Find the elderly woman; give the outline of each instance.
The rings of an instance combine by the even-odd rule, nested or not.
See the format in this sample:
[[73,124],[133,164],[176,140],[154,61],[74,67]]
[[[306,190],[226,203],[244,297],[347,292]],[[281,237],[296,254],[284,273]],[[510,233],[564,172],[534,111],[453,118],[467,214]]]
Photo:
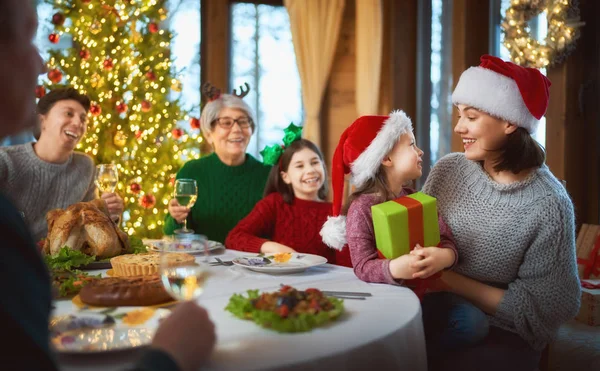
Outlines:
[[252,110],[242,99],[247,91],[239,95],[221,94],[214,88],[208,90],[205,85],[204,90],[209,99],[203,110],[200,121],[204,138],[214,147],[214,153],[199,159],[187,162],[176,175],[177,179],[195,179],[198,186],[198,199],[191,209],[180,205],[175,198],[168,203],[169,213],[166,217],[164,229],[165,234],[173,234],[187,217],[187,225],[197,233],[206,235],[209,239],[223,243],[229,231],[252,210],[255,204],[261,199],[270,168],[245,152],[255,128]]
[[434,294],[423,302],[423,317],[428,347],[433,343],[444,344],[443,328],[456,309],[454,295],[466,299],[486,314],[489,320],[489,333],[482,342],[466,349],[450,349],[451,344],[447,344],[445,354],[429,360],[430,369],[491,370],[535,370],[543,348],[554,339],[560,326],[575,316],[579,307],[581,293],[576,269],[574,212],[571,200],[565,189],[544,163],[545,152],[530,135],[536,128],[548,105],[550,81],[536,69],[526,68],[485,55],[479,65],[463,72],[452,96],[460,117],[454,131],[461,136],[465,152],[450,154],[439,160],[429,175],[423,191],[437,198],[440,213],[453,232],[460,258],[453,271],[444,272],[441,280],[443,292]]

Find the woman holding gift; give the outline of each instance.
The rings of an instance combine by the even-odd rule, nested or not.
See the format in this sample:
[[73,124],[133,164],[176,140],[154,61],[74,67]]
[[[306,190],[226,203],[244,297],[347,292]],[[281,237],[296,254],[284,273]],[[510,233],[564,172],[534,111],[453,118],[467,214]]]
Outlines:
[[205,83],[203,91],[209,101],[203,109],[200,121],[203,134],[206,139],[214,147],[214,153],[205,157],[187,162],[177,174],[176,179],[188,178],[196,180],[198,188],[198,199],[192,208],[181,206],[175,198],[170,200],[164,228],[164,234],[173,234],[174,230],[180,228],[186,217],[189,226],[198,233],[204,234],[211,240],[224,242],[228,232],[243,218],[247,215],[261,198],[270,167],[264,165],[245,152],[255,128],[252,110],[242,99],[248,92],[248,87],[239,94],[221,94],[219,90]]
[[[424,187],[424,192],[437,198],[440,212],[452,230],[461,257],[453,271],[442,273],[445,290],[465,297],[489,315],[490,333],[482,343],[436,360],[430,359],[430,365],[443,367],[448,362],[458,369],[465,370],[485,369],[490,370],[534,370],[539,360],[541,351],[555,336],[560,325],[574,317],[579,307],[580,290],[576,267],[573,205],[565,189],[544,163],[545,152],[531,137],[548,105],[550,81],[537,70],[522,67],[485,54],[478,67],[472,67],[463,73],[453,93],[453,102],[458,109],[459,119],[454,131],[463,139],[465,153],[450,154],[439,160],[431,172]],[[448,311],[424,300],[423,313],[426,327],[437,323],[448,315]],[[412,253],[417,256],[421,253],[417,250]]]
[[315,254],[327,258],[329,263],[351,266],[347,252],[337,252],[324,245],[319,235],[319,231],[331,210],[331,203],[325,201],[327,193],[327,176],[322,154],[315,144],[305,139],[301,139],[301,128],[291,124],[285,131],[284,146],[275,145],[267,148],[261,152],[266,163],[273,165],[264,193],[264,197],[254,208],[229,234],[226,240],[226,246],[232,249],[253,252],[271,253],[298,252]]

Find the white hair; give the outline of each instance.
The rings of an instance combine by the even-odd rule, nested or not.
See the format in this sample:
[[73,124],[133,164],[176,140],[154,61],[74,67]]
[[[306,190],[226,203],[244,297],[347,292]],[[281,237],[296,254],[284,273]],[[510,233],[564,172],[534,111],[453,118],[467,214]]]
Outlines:
[[219,117],[221,110],[225,108],[237,109],[246,113],[251,120],[251,124],[252,132],[254,133],[256,124],[254,114],[252,110],[248,104],[240,98],[230,94],[222,94],[219,98],[213,101],[207,103],[204,107],[200,118],[202,131],[205,136],[212,131],[211,123]]

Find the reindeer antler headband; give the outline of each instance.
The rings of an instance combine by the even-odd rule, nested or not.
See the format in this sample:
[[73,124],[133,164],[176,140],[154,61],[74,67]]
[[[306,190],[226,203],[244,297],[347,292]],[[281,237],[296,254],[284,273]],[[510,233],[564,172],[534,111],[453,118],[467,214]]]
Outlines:
[[[219,99],[221,96],[221,91],[210,83],[211,82],[207,82],[202,85],[202,92],[208,99],[209,102]],[[245,83],[239,87],[241,93],[237,94],[237,89],[233,89],[232,95],[237,97],[241,99],[245,97],[249,93],[250,89],[250,85],[247,83]],[[245,90],[244,88],[245,85]]]

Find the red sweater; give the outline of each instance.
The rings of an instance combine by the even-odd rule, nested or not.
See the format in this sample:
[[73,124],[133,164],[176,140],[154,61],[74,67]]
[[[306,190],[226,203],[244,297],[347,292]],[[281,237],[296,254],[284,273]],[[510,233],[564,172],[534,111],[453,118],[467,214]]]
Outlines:
[[329,263],[352,267],[348,248],[341,252],[329,248],[323,243],[319,233],[322,226],[331,212],[332,204],[328,202],[305,201],[294,197],[292,204],[286,204],[279,193],[272,193],[257,203],[251,212],[232,229],[225,240],[226,247],[231,249],[258,253],[263,243],[270,241],[276,242],[292,248],[298,252],[319,255],[327,258]]

